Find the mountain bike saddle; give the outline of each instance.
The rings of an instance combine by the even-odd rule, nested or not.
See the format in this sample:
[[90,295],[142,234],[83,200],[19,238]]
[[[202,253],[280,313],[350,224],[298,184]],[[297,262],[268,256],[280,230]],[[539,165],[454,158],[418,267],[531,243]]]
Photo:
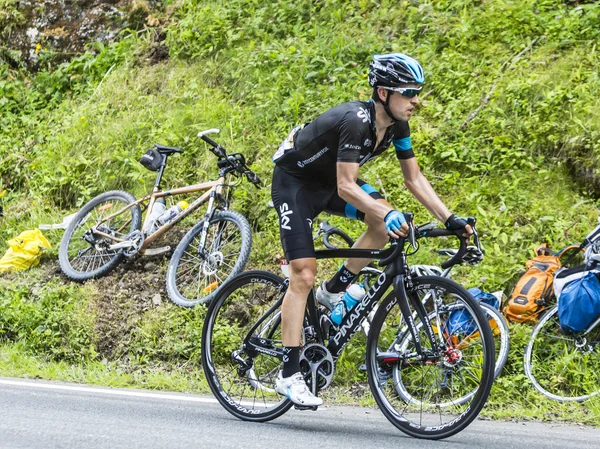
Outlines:
[[154,144],[155,148],[159,151],[159,153],[167,155],[175,153],[183,153],[183,150],[174,147],[170,147],[164,146],[156,143]]

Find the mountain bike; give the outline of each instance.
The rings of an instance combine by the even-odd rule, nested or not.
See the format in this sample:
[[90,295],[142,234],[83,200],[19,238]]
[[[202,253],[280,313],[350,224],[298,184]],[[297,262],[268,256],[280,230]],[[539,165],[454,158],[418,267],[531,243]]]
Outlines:
[[[409,267],[412,276],[438,276],[450,278],[450,273],[453,267],[460,264],[474,265],[482,261],[482,255],[474,219],[468,219],[474,230],[474,245],[467,247],[462,259],[454,259],[458,251],[454,249],[444,249],[438,250],[438,254],[449,257],[455,262],[443,266],[446,268],[430,265],[416,264]],[[499,310],[492,306],[483,302],[478,302],[489,322],[495,342],[495,362],[494,379],[499,376],[508,358],[508,353],[510,349],[510,340],[508,324],[506,320]],[[354,245],[354,240],[339,228],[331,225],[326,220],[320,223],[318,230],[315,234],[314,240],[321,240],[323,245],[329,249],[336,249],[340,247],[350,247]],[[365,289],[369,288],[382,272],[371,263],[361,271],[354,282],[361,282]],[[367,334],[377,306],[373,310],[362,323],[365,334]],[[398,394],[402,395],[406,400],[411,400],[398,379]],[[420,226],[422,232],[427,229],[436,228],[436,221]],[[466,401],[470,395],[465,395],[461,400]],[[468,326],[469,322],[461,322],[463,326]]]
[[[307,384],[314,394],[328,387],[333,379],[336,361],[349,341],[361,328],[361,323],[379,302],[367,339],[367,371],[370,389],[377,404],[388,420],[400,430],[414,437],[430,439],[446,438],[461,431],[478,415],[488,396],[494,377],[494,343],[489,323],[481,308],[467,291],[454,281],[437,276],[412,276],[407,261],[406,245],[416,249],[416,240],[426,237],[456,235],[451,231],[440,229],[423,229],[413,225],[412,214],[405,214],[410,231],[408,237],[395,240],[384,250],[358,249],[316,250],[316,259],[358,257],[378,260],[384,269],[362,299],[344,317],[337,327],[318,309],[313,291],[309,293],[302,334],[303,347],[300,362]],[[202,332],[202,362],[207,380],[214,395],[227,411],[240,419],[259,422],[272,420],[287,412],[293,405],[290,400],[277,394],[274,389],[276,376],[282,365],[281,320],[280,309],[288,282],[280,276],[264,271],[252,271],[239,274],[218,292],[207,313]],[[463,310],[472,318],[475,332],[451,334],[446,323],[453,310]],[[461,243],[453,262],[463,257],[467,247],[466,238],[458,237]],[[396,384],[400,381],[412,399],[408,401],[398,394]],[[476,391],[463,403],[456,400],[473,391]],[[393,286],[393,290],[384,297],[387,290]]]
[[[169,157],[184,150],[157,144],[153,145],[161,159],[152,193],[138,200],[126,191],[109,191],[90,200],[75,216],[65,231],[59,250],[59,264],[64,274],[72,280],[81,282],[106,275],[118,265],[124,258],[136,255],[155,255],[170,251],[171,247],[149,248],[152,243],[204,204],[208,203],[203,219],[189,230],[175,249],[168,266],[166,285],[168,296],[176,304],[187,307],[211,301],[222,284],[229,278],[242,271],[247,262],[252,245],[251,229],[246,219],[239,213],[228,210],[232,190],[237,184],[228,184],[227,177],[244,177],[257,187],[261,185],[260,178],[247,166],[244,156],[239,153],[228,154],[224,148],[206,135],[220,132],[217,128],[198,133],[199,138],[209,144],[210,151],[216,156],[220,175],[216,180],[169,190],[161,190],[161,182]],[[146,213],[143,225],[141,219],[143,211],[152,211],[158,199],[190,194],[195,192],[205,192],[165,223],[151,221],[151,213]]]
[[[524,353],[524,370],[536,390],[548,398],[561,402],[573,401],[580,402],[600,394],[600,317],[590,324],[586,330],[577,334],[566,334],[561,329],[558,312],[558,305],[554,305],[540,319],[533,329]],[[599,223],[594,230],[587,235],[580,247],[585,249],[585,270],[600,273],[600,218]]]

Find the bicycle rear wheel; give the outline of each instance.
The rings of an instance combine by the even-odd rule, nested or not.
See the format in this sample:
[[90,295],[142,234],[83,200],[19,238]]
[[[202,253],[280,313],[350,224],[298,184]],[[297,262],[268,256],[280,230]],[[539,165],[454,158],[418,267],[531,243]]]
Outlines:
[[[127,238],[132,232],[141,230],[141,212],[138,204],[107,221],[104,220],[127,205],[136,201],[135,197],[126,191],[110,191],[97,196],[84,205],[69,224],[62,238],[59,250],[59,264],[63,272],[69,279],[80,282],[106,275],[117,266],[124,256],[122,249],[111,249],[110,246]],[[112,236],[115,240],[109,239],[91,231],[93,227],[104,234]]]
[[574,401],[580,402],[600,394],[600,325],[585,335],[565,335],[561,330],[558,315],[558,306],[553,306],[540,320],[533,329],[524,353],[524,366],[526,374],[533,384],[535,389],[547,397],[561,402]]
[[[435,276],[412,278],[413,286],[406,294],[424,304],[437,341],[433,347],[425,332],[426,325],[416,318],[416,332],[423,349],[423,356],[419,356],[412,336],[407,329],[394,293],[387,296],[380,305],[372,323],[367,342],[367,366],[370,387],[375,399],[385,416],[402,431],[414,437],[428,439],[442,439],[458,433],[476,418],[487,399],[494,377],[494,346],[492,334],[488,321],[479,305],[467,291],[453,281]],[[453,317],[458,313],[469,319],[469,328],[457,327]]]
[[192,307],[198,304],[210,302],[215,296],[222,285],[228,280],[243,270],[248,260],[252,244],[252,238],[250,226],[244,216],[236,212],[230,211],[223,211],[214,215],[210,220],[205,242],[201,246],[201,236],[205,221],[200,222],[189,231],[178,245],[174,252],[168,267],[166,279],[166,287],[169,298],[177,305],[185,307]]
[[[286,287],[283,278],[264,271],[248,271],[237,276],[218,292],[207,313],[202,332],[202,363],[207,381],[214,395],[226,410],[240,419],[260,422],[275,419],[287,411],[293,404],[286,398],[278,395],[274,389],[276,377],[282,366],[282,362],[275,354],[277,350],[281,350],[281,330],[280,307],[275,307],[278,300],[283,296]],[[260,342],[260,346],[265,352],[253,351],[247,343],[251,339]]]

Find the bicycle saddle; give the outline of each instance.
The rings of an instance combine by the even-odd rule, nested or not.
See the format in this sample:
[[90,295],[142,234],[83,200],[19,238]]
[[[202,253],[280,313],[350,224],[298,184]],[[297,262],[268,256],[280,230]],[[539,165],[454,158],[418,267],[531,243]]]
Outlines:
[[175,153],[183,153],[183,150],[173,147],[169,147],[154,143],[155,147],[161,154],[167,155]]

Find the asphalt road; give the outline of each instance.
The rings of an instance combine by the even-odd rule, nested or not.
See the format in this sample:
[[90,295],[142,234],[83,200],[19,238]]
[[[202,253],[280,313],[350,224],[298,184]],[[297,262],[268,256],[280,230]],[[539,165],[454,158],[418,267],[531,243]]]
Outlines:
[[438,448],[535,449],[600,448],[600,429],[583,427],[533,423],[515,423],[477,420],[458,435],[442,441],[417,440],[404,435],[389,423],[378,410],[354,407],[321,407],[317,412],[292,410],[277,420],[261,424],[243,422],[228,414],[212,397],[171,393],[159,393],[140,390],[107,389],[76,385],[0,378],[0,449],[109,448],[249,448],[388,448],[417,449]]

